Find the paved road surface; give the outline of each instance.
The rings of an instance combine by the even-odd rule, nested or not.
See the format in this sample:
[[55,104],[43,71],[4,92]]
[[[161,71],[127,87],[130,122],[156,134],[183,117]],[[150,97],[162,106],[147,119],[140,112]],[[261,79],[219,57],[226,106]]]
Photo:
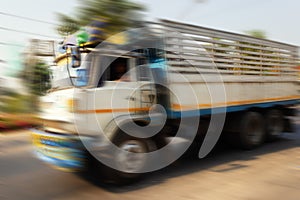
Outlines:
[[221,145],[208,157],[202,160],[182,159],[166,169],[153,173],[144,180],[133,185],[121,187],[115,187],[92,183],[74,174],[58,171],[41,162],[33,156],[30,142],[29,131],[14,131],[0,136],[0,170],[1,180],[0,199],[44,200],[53,199],[108,199],[125,200],[129,199],[146,200],[160,199],[205,200],[283,200],[300,200],[300,122],[299,117],[295,119],[297,130],[297,134],[284,134],[283,138],[278,141],[266,144],[258,149],[250,151],[244,151]]

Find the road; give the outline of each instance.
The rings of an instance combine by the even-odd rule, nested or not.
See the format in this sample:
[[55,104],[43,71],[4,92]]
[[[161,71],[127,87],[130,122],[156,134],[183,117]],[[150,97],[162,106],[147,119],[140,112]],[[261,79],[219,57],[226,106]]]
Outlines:
[[262,199],[267,200],[300,200],[300,118],[294,118],[297,133],[293,134],[285,133],[281,139],[272,143],[268,143],[261,147],[251,151],[244,151],[226,146],[221,144],[206,158],[200,160],[188,158],[181,159],[170,167],[151,174],[143,180],[133,185],[120,187],[104,185],[89,181],[75,174],[59,171],[48,166],[34,157],[32,147],[30,143],[30,134],[29,130],[14,131],[0,135],[0,148],[1,182],[0,199],[44,200],[53,199],[117,199],[124,199],[151,200],[155,199],[196,200],[258,200]]

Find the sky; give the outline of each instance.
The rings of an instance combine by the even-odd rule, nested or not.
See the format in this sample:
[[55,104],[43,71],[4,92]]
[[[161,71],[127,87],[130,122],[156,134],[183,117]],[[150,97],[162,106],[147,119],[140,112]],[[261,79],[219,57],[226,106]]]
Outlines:
[[[197,0],[135,0],[133,1],[146,5],[147,11],[144,16],[148,20],[154,20],[159,18],[163,18],[224,30],[238,33],[242,33],[248,30],[252,30],[257,29],[265,31],[269,39],[296,45],[300,47],[300,28],[298,21],[300,18],[300,0]],[[11,57],[12,52],[21,52],[31,38],[48,39],[55,39],[60,37],[55,30],[55,26],[51,24],[32,21],[9,16],[2,14],[6,13],[44,21],[53,23],[57,23],[57,18],[55,13],[63,13],[71,15],[75,13],[75,9],[78,5],[78,0],[15,0],[1,0],[0,15],[0,74],[4,64],[1,60],[8,62],[15,59]],[[3,30],[3,28],[10,29],[44,35],[49,37],[38,36],[11,31]],[[8,44],[20,45],[18,46],[6,45]]]

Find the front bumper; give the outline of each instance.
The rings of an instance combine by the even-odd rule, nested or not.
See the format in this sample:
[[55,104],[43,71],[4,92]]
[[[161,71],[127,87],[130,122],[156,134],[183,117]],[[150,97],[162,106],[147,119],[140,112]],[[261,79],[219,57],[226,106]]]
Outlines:
[[70,171],[79,171],[85,168],[87,162],[87,158],[85,149],[79,137],[74,135],[50,133],[36,129],[32,129],[32,140],[35,147],[35,152],[38,158],[50,164],[55,167],[65,170]]

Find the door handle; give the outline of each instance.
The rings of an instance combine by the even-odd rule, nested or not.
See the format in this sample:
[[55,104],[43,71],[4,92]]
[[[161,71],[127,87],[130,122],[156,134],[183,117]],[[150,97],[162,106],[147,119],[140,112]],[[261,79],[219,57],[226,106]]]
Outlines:
[[135,101],[136,99],[135,98],[131,96],[128,96],[124,99],[131,101]]

